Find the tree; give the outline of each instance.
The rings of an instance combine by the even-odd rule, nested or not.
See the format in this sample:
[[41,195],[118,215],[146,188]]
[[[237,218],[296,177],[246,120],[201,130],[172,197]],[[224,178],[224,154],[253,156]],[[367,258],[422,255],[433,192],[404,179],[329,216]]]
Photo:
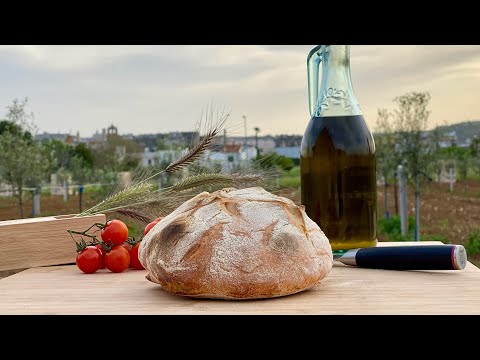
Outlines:
[[93,152],[85,144],[81,143],[74,146],[67,144],[62,141],[52,139],[44,142],[42,144],[50,161],[50,173],[57,173],[60,181],[66,180],[71,174],[73,179],[73,180],[81,184],[93,177],[94,157]]
[[156,150],[169,150],[170,148],[166,142],[163,138],[158,138],[156,142]]
[[457,148],[461,151],[456,151],[456,166],[458,170],[458,174],[463,184],[463,189],[465,193],[466,191],[466,180],[468,172],[468,169],[470,161],[470,153],[467,149],[463,149]]
[[431,156],[432,150],[424,136],[426,132],[428,123],[428,118],[430,113],[427,108],[431,95],[427,92],[412,92],[394,99],[398,106],[395,112],[395,123],[399,141],[399,151],[403,160],[405,161],[405,166],[408,172],[409,180],[414,181],[417,174],[427,168],[428,162]]
[[475,151],[473,147],[467,148],[462,148],[455,145],[448,148],[443,149],[443,154],[450,159],[454,159],[455,163],[455,167],[459,178],[463,183],[464,193],[466,190],[466,181],[469,167],[472,162],[475,168],[475,161],[474,159]]
[[42,146],[43,146],[49,159],[50,165],[50,172],[55,173],[61,169],[67,169],[69,165],[70,160],[72,156],[72,152],[70,146],[64,142],[55,139],[51,139],[42,142]]
[[480,175],[480,138],[476,137],[475,135],[470,146],[470,150],[472,158],[471,161],[473,170],[478,174]]
[[25,110],[28,100],[20,101],[15,99],[11,106],[7,107],[8,111],[6,115],[6,120],[2,122],[0,137],[0,154],[2,154],[0,162],[0,178],[11,186],[18,199],[20,217],[24,218],[23,209],[24,198],[23,195],[25,187],[39,187],[44,179],[48,169],[49,163],[41,146],[34,140],[33,135],[36,129],[33,123],[33,114],[28,114]]
[[474,136],[470,145],[470,150],[473,157],[475,157],[480,156],[480,138],[479,138],[476,136]]
[[393,125],[390,120],[392,118],[392,114],[386,109],[378,109],[377,116],[377,123],[376,125],[378,132],[374,134],[374,138],[376,147],[376,152],[377,170],[382,177],[383,177],[384,183],[386,218],[389,219],[388,202],[388,188],[390,180],[394,181],[394,175],[397,165],[399,162],[395,147],[396,147],[396,135],[393,129]]
[[70,161],[69,167],[69,171],[71,175],[74,182],[80,185],[82,185],[89,181],[93,179],[95,175],[94,172],[94,168],[90,166],[86,163],[84,159],[79,156],[73,156]]
[[258,133],[260,132],[260,128],[258,127],[254,127],[255,135],[255,146],[257,153],[257,155],[260,154],[259,148],[258,145]]
[[105,170],[108,172],[114,172],[130,170],[135,168],[139,162],[138,153],[139,155],[142,151],[141,147],[135,141],[123,138],[122,136],[114,134],[109,134],[107,137],[107,141],[94,150],[94,162],[97,167]]
[[290,171],[294,166],[294,161],[290,158],[274,153],[262,155],[257,155],[253,165],[259,167],[263,169],[273,169],[278,168],[285,171]]
[[415,203],[416,223],[415,240],[419,240],[420,180],[424,178],[430,178],[424,171],[427,167],[432,157],[432,148],[430,140],[425,136],[428,124],[428,119],[430,112],[426,109],[431,98],[429,92],[412,92],[393,99],[399,108],[395,110],[395,122],[398,139],[398,150],[407,172],[408,181],[415,183]]
[[444,169],[445,162],[441,155],[441,150],[440,145],[441,135],[440,130],[437,126],[435,129],[431,131],[430,136],[430,140],[432,148],[430,162],[429,160],[431,170],[434,172],[437,178],[437,182],[440,183],[441,178],[441,174]]
[[94,162],[95,161],[93,152],[85,144],[81,143],[72,148],[71,149],[71,157],[68,166],[69,171],[71,172],[73,181],[81,185],[85,184],[88,181],[93,179],[95,175]]
[[9,133],[15,135],[22,136],[27,140],[32,140],[32,135],[27,131],[23,131],[21,126],[11,121],[7,120],[3,120],[1,121],[0,122],[0,134],[7,133]]

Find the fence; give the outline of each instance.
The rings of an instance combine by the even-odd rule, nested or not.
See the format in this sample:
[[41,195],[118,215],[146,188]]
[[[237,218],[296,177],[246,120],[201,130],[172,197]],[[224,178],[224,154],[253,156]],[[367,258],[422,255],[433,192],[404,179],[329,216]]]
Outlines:
[[[82,184],[84,185],[76,184],[67,184],[66,182],[62,185],[54,185],[42,186],[37,188],[33,188],[29,187],[23,188],[23,191],[31,193],[32,197],[32,217],[37,217],[41,215],[41,194],[47,192],[53,193],[52,189],[61,190],[61,194],[65,202],[68,201],[68,196],[74,194],[79,194],[79,210],[82,211],[83,192],[85,188],[113,187],[116,183],[100,183]],[[0,188],[0,196],[7,197],[11,197],[15,195],[15,191],[10,187],[4,185],[2,190]],[[70,190],[74,190],[74,192],[70,194]]]

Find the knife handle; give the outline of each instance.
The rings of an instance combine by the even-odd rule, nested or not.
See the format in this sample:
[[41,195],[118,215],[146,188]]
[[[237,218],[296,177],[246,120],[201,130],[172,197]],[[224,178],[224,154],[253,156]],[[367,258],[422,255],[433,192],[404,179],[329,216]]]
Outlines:
[[465,249],[462,245],[416,245],[412,246],[394,246],[367,248],[358,249],[355,259],[358,267],[379,269],[398,270],[461,270],[465,268],[467,261],[467,255]]

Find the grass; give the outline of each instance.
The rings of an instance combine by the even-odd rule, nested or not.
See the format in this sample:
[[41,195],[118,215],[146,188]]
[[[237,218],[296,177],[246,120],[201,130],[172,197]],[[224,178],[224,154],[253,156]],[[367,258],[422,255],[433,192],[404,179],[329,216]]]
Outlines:
[[473,230],[469,235],[466,242],[465,247],[467,253],[472,255],[475,254],[480,254],[480,231],[476,230]]
[[409,216],[407,226],[408,224],[407,234],[402,236],[401,231],[401,224],[399,216],[393,216],[389,219],[382,218],[378,220],[378,229],[379,235],[385,235],[389,241],[410,241],[414,239],[415,219]]
[[285,187],[300,188],[301,183],[300,180],[300,166],[296,166],[289,171],[283,171],[280,178],[280,186]]
[[[415,223],[415,217],[408,217],[407,224],[408,227],[406,236],[401,234],[401,225],[399,216],[394,216],[387,220],[383,218],[378,220],[378,229],[379,235],[384,235],[388,241],[414,241]],[[450,243],[449,239],[445,235],[441,234],[420,234],[420,241],[440,241],[443,243]]]

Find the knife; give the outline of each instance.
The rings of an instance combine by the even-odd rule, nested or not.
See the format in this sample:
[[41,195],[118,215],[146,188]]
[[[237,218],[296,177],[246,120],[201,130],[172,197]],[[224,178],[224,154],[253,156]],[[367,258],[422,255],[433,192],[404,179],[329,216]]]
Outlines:
[[392,246],[351,249],[344,252],[333,252],[334,260],[338,261],[344,264],[354,266],[366,268],[393,270],[463,270],[467,262],[467,253],[462,245],[450,245],[432,245]]

